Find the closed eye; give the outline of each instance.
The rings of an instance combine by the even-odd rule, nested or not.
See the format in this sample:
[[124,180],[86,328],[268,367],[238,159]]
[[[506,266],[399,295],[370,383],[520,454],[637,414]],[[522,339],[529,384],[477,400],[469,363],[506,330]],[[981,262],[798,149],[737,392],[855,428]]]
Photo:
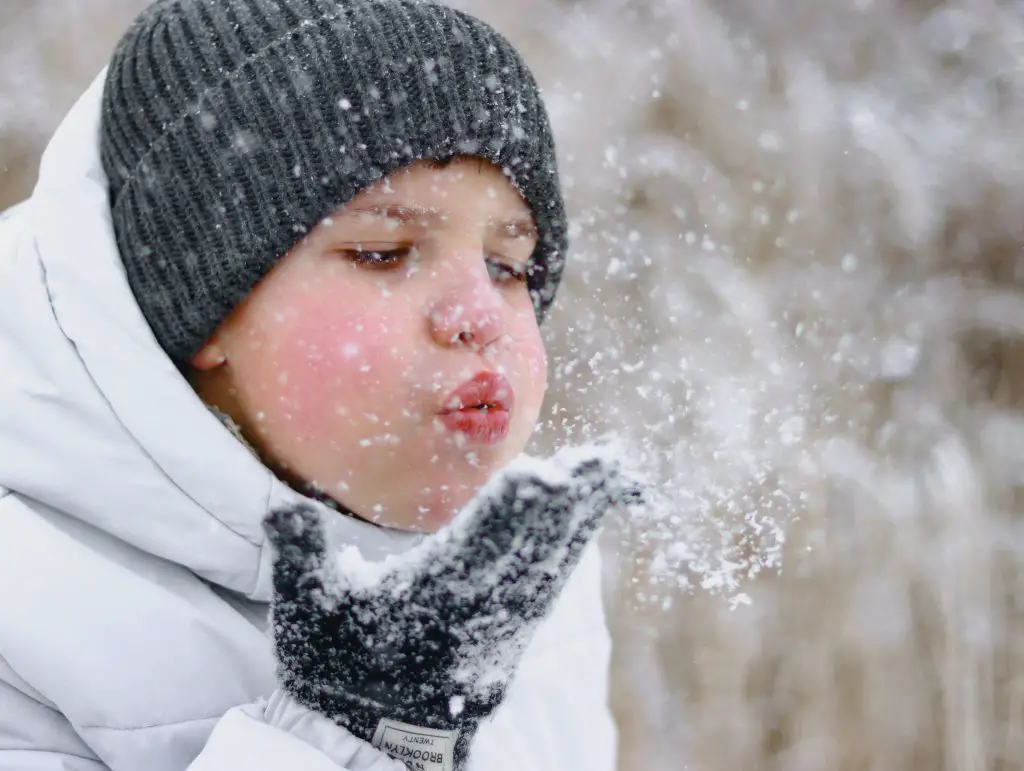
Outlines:
[[356,264],[362,265],[373,268],[386,268],[399,266],[409,257],[412,251],[412,246],[403,246],[398,248],[388,249],[349,249],[343,250],[343,254]]
[[521,268],[515,265],[495,259],[488,259],[487,264],[488,272],[492,280],[498,283],[519,283],[526,284],[527,280],[527,272],[525,267]]

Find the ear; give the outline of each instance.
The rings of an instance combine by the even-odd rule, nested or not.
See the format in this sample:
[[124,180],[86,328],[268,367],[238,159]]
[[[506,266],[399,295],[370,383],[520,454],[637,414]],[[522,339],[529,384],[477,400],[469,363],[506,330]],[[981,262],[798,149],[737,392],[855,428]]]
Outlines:
[[224,364],[227,360],[227,356],[218,340],[216,336],[209,341],[195,354],[190,358],[189,363],[195,370],[202,371],[208,371],[216,368]]

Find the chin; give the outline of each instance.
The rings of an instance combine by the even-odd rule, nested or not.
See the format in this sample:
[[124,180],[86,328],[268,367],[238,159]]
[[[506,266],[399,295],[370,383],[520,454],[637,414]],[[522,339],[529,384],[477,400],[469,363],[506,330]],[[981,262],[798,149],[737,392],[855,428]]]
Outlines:
[[415,519],[411,520],[405,518],[387,519],[378,520],[379,524],[392,528],[405,531],[429,534],[435,533],[451,522],[458,511],[445,507],[436,507],[420,514]]
[[492,472],[482,475],[480,479],[461,479],[459,483],[450,483],[449,492],[439,497],[419,501],[409,508],[413,511],[418,510],[422,513],[410,523],[408,529],[412,529],[422,532],[435,532],[451,522],[471,501],[479,489],[488,479]]
[[432,534],[436,533],[442,529],[454,519],[454,515],[448,515],[435,518],[429,517],[425,517],[414,530],[426,534]]

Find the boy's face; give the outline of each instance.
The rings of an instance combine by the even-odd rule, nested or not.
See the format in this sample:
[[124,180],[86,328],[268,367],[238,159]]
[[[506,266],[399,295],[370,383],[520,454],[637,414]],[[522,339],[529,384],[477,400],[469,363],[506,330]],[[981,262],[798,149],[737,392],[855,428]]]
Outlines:
[[287,479],[312,483],[362,517],[394,527],[432,532],[449,520],[494,472],[524,449],[539,414],[546,386],[546,357],[523,271],[537,241],[530,211],[514,187],[495,166],[477,160],[458,159],[443,167],[421,161],[360,194],[341,210],[321,223],[268,274],[192,362],[197,371],[193,384],[204,399],[230,414],[277,472]]

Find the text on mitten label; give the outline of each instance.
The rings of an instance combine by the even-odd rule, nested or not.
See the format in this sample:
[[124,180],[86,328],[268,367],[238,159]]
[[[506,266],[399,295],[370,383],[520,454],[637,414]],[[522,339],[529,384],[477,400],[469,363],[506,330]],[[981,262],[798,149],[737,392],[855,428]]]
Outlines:
[[445,731],[420,727],[384,718],[379,722],[372,741],[373,746],[405,764],[415,771],[452,771],[454,763],[453,758],[457,731]]

